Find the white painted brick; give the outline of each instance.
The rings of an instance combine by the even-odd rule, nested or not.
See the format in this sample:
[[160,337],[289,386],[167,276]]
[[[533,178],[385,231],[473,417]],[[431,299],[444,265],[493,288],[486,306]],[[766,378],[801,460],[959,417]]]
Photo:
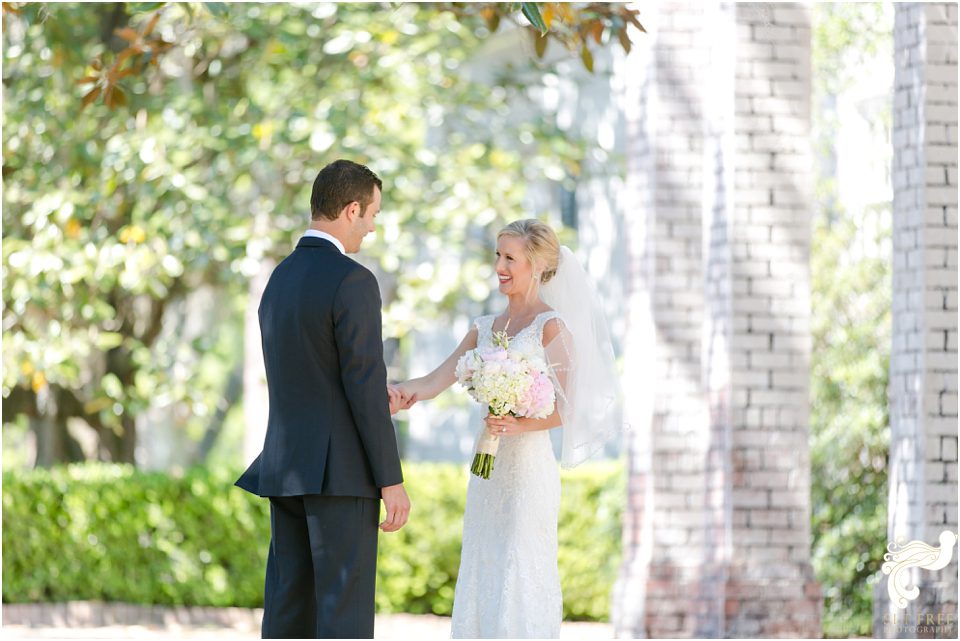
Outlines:
[[808,119],[791,115],[773,115],[773,131],[782,134],[789,134],[797,136],[808,136],[810,132],[810,123]]
[[[926,167],[924,174],[924,178],[926,186],[939,186],[949,184],[947,172],[947,168],[943,166],[937,166],[936,165]],[[932,125],[928,128],[933,128],[937,125]]]
[[942,393],[940,396],[940,416],[957,416],[958,412],[957,398],[957,394]]
[[809,546],[810,534],[802,529],[790,528],[792,529],[773,529],[769,531],[771,543],[786,546]]
[[[773,127],[772,118],[767,115],[745,115],[737,115],[734,121],[735,131],[748,133],[761,132],[765,133],[773,131]],[[761,81],[766,83],[769,87],[769,81]]]
[[924,499],[929,503],[951,503],[956,504],[957,500],[957,486],[953,483],[931,483],[926,485],[924,495]]
[[[927,104],[924,110],[924,117],[927,123],[943,123],[948,124],[957,122],[957,118],[958,110],[956,105]],[[954,74],[957,72],[957,67],[953,66]],[[937,139],[931,136],[930,139]]]
[[924,14],[927,24],[946,22],[949,20],[949,13],[947,5],[943,3],[931,2],[923,4]]
[[958,308],[958,296],[956,290],[946,290],[945,297],[944,309],[949,310],[956,312]]
[[796,32],[792,27],[786,26],[772,26],[757,26],[753,27],[753,37],[756,41],[763,42],[772,42],[776,43],[783,42],[793,42],[796,38]]
[[805,372],[791,371],[776,371],[772,373],[773,378],[772,381],[774,388],[795,389],[805,389],[809,384],[809,374]]
[[732,504],[739,507],[758,507],[765,508],[769,506],[769,494],[767,490],[748,489],[734,489],[732,492]]
[[735,86],[737,95],[750,96],[759,96],[764,97],[773,95],[771,80],[764,78],[747,78],[745,79],[738,79]]
[[[940,103],[957,104],[957,85],[929,84],[927,88],[925,97],[927,104],[936,104]],[[904,96],[903,100],[909,100],[909,92],[899,92]],[[896,106],[908,106],[905,104]]]
[[[941,287],[945,288],[957,286],[957,276],[956,272],[948,268],[948,269],[928,269],[925,276],[926,284],[929,287]],[[942,325],[934,325],[934,327],[942,327]]]
[[928,64],[924,70],[925,76],[928,83],[937,84],[956,85],[957,81],[957,64]]
[[[784,528],[788,527],[789,522],[787,510],[750,510],[748,513],[748,523],[752,529],[761,528],[771,528],[773,527]],[[754,472],[747,475],[751,481],[751,485],[763,486],[761,482],[754,483],[752,480],[762,474],[782,474],[786,477],[786,473],[770,472]]]
[[[810,67],[799,60],[793,59],[783,59],[778,56],[778,61],[769,63],[765,62],[758,62],[754,63],[755,71],[755,75],[777,79],[801,79],[806,81],[810,81]],[[774,51],[776,55],[783,48],[781,47]]]
[[953,353],[933,352],[925,355],[925,364],[931,371],[956,371],[957,365],[957,354]]
[[757,97],[751,99],[753,113],[774,115],[781,114],[785,114],[798,115],[803,113],[803,107],[796,102],[785,97],[777,96],[767,98]]
[[749,362],[751,367],[758,368],[768,368],[774,370],[788,370],[791,365],[791,359],[789,355],[778,353],[764,353],[761,352],[749,354]]
[[810,21],[810,17],[806,10],[799,8],[793,8],[776,6],[773,10],[774,22],[779,24],[798,25],[809,25]]
[[751,282],[750,293],[763,296],[784,297],[790,296],[792,292],[791,283],[785,280],[769,278],[756,278]]
[[952,461],[956,462],[958,458],[958,444],[957,437],[941,437],[940,440],[941,450],[939,455],[939,459],[945,461]]
[[798,100],[805,96],[809,95],[810,87],[808,83],[798,80],[773,80],[772,85],[772,91],[773,95],[791,97]]
[[774,157],[772,167],[777,170],[781,169],[786,170],[809,170],[810,166],[808,157],[804,154],[778,153]]
[[926,60],[930,63],[940,64],[948,62],[949,58],[949,54],[951,47],[949,44],[933,43],[928,43],[926,51]]
[[[804,492],[794,491],[789,490],[784,491],[771,490],[770,497],[771,504],[780,508],[801,507],[805,506],[806,496]],[[795,457],[794,462],[794,466],[798,464]]]
[[[938,25],[927,25],[925,35],[928,42],[937,43],[956,44],[958,35],[956,26]],[[763,39],[758,37],[759,41]]]
[[[772,193],[770,189],[739,189],[736,193],[736,200],[739,205],[771,205]],[[735,227],[734,231],[735,235],[738,230]]]

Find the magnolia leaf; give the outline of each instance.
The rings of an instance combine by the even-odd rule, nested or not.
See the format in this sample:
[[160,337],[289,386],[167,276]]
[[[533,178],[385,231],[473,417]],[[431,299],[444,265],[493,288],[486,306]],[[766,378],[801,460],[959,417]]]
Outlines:
[[541,34],[545,34],[548,30],[540,13],[537,3],[524,2],[520,4],[523,15],[528,19],[532,26],[539,30]]
[[639,12],[631,10],[625,12],[626,19],[638,29],[642,32],[646,33],[646,30],[640,22],[637,16]]
[[221,18],[226,17],[228,10],[227,4],[222,2],[203,2],[204,6],[210,11],[210,13],[216,17]]
[[535,52],[538,58],[542,59],[545,53],[547,45],[548,37],[534,32],[533,35]]
[[498,29],[500,21],[500,14],[492,7],[486,7],[480,11],[481,15],[485,21],[487,26],[491,33],[495,32]]
[[590,25],[590,33],[594,38],[594,39],[597,44],[601,44],[604,27],[603,23],[599,20],[594,20]]
[[594,69],[594,62],[592,54],[588,48],[585,43],[584,44],[581,50],[581,58],[585,68],[592,73]]
[[160,13],[158,10],[153,16],[147,25],[143,33],[144,38],[145,37],[150,35],[156,26],[160,17]]
[[630,40],[625,27],[618,30],[618,38],[621,45],[625,53],[629,54],[632,48],[632,44]]
[[98,85],[96,86],[86,94],[84,96],[81,103],[81,108],[83,108],[94,102],[99,96],[102,88]]
[[129,42],[133,42],[139,39],[140,35],[133,29],[129,27],[122,28],[114,30],[114,34]]
[[545,26],[549,29],[551,28],[552,22],[555,15],[554,3],[544,3],[544,7],[543,9],[542,16]]

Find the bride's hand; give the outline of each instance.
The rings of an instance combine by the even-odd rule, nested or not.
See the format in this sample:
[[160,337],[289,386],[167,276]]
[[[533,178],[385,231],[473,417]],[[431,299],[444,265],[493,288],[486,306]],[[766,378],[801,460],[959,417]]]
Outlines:
[[523,432],[522,423],[516,417],[509,415],[500,417],[489,415],[485,418],[486,428],[489,434],[496,436],[509,436],[516,435]]
[[407,382],[398,383],[391,385],[397,397],[397,410],[403,410],[409,409],[417,400],[417,393],[408,380]]

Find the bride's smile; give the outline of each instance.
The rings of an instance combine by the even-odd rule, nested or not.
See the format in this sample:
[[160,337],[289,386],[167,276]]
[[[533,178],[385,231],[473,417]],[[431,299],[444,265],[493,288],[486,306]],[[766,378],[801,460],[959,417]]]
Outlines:
[[497,246],[495,267],[498,278],[500,293],[505,295],[518,294],[529,294],[533,270],[531,264],[525,253],[524,243],[522,239],[508,236],[504,236],[499,239]]

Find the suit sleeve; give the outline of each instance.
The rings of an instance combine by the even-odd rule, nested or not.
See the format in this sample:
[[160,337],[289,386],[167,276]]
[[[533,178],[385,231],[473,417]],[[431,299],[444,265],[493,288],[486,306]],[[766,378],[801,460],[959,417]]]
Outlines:
[[361,267],[350,272],[340,284],[334,300],[334,327],[343,387],[377,487],[383,487],[398,484],[403,481],[396,436],[389,411],[386,372],[383,356],[381,302],[378,285],[372,273]]

